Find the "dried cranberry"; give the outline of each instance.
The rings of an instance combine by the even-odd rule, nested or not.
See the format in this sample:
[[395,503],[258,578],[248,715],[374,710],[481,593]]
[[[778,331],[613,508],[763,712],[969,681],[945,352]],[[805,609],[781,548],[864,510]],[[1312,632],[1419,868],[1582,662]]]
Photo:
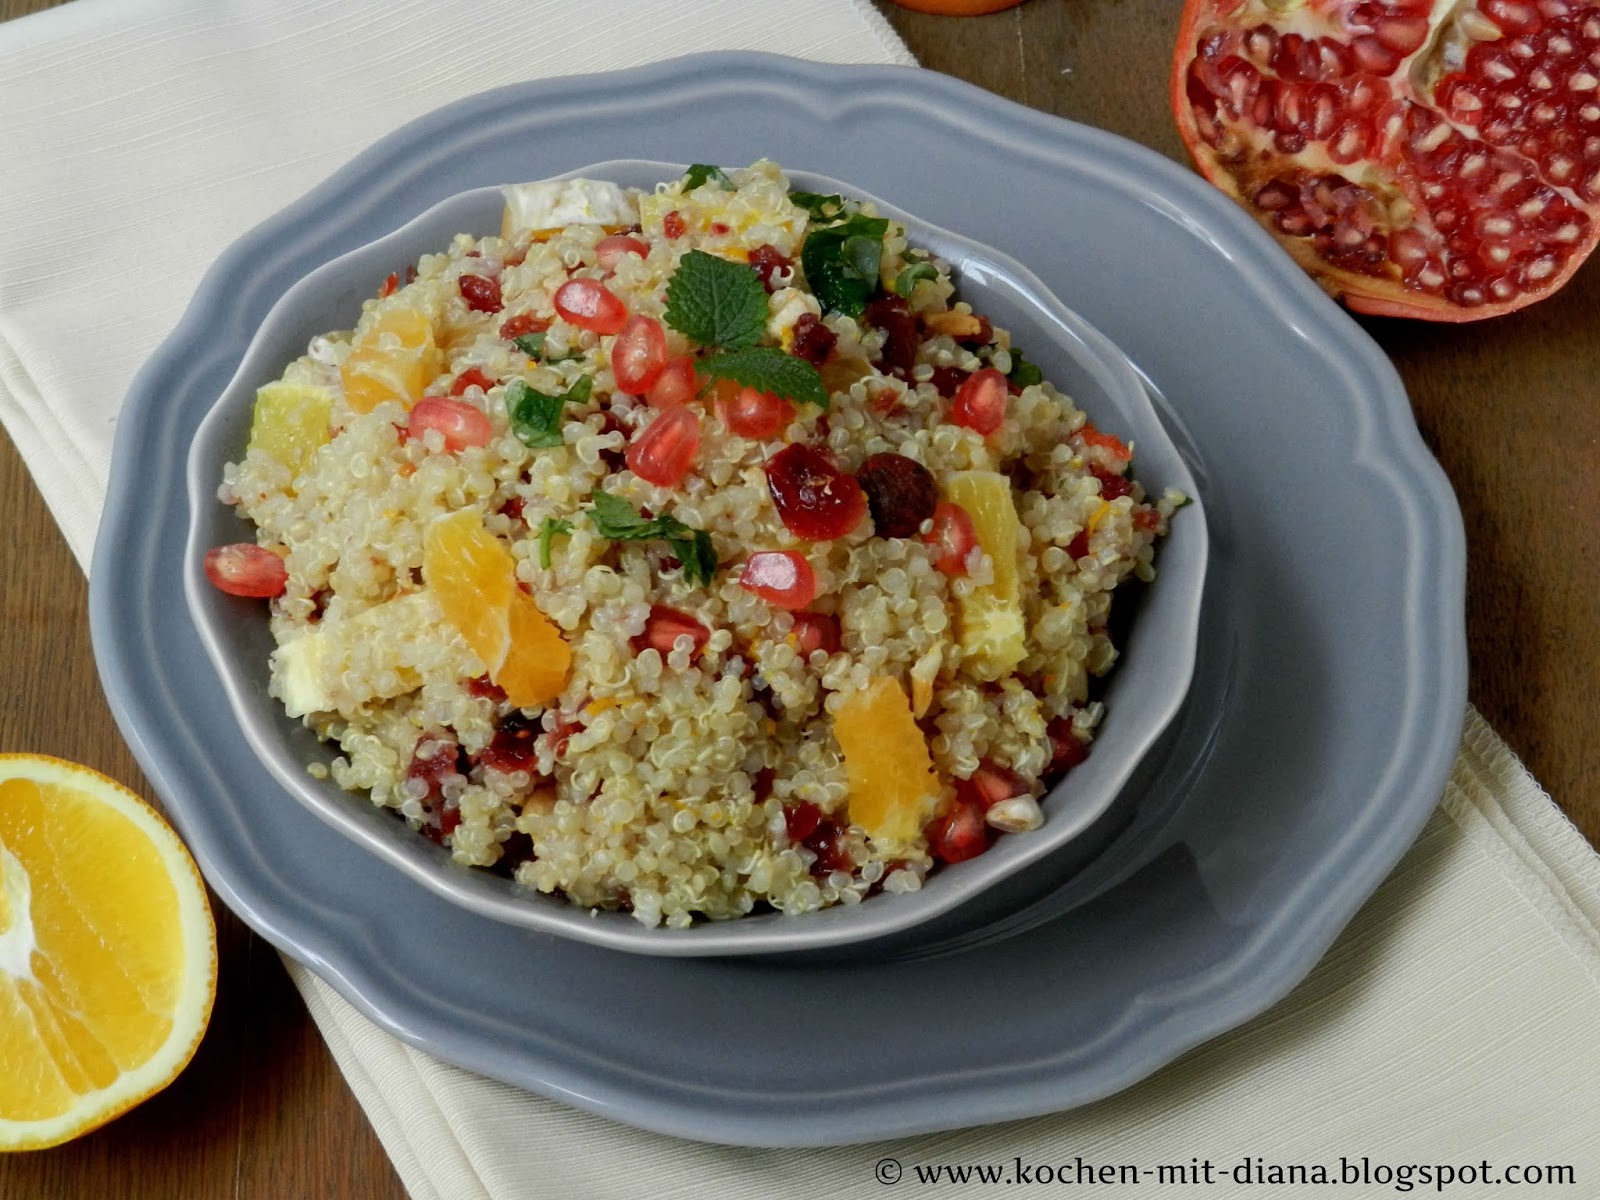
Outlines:
[[444,845],[446,839],[459,827],[461,819],[458,803],[453,800],[445,800],[442,804],[429,808],[420,830],[429,839],[439,845]]
[[535,742],[541,731],[538,721],[514,711],[501,720],[493,737],[479,757],[480,765],[508,774],[517,771],[532,773],[536,770]]
[[791,351],[798,357],[819,367],[825,363],[835,347],[837,335],[814,314],[808,312],[802,314],[796,321],[792,329]]
[[779,515],[786,527],[798,536],[811,541],[829,540],[843,536],[855,528],[867,514],[867,499],[856,480],[841,470],[819,451],[802,443],[793,443],[767,461],[766,468],[767,481]]
[[757,804],[762,803],[771,795],[775,779],[775,770],[770,767],[762,767],[757,772],[752,783],[753,794]]
[[1028,794],[1031,790],[1027,781],[1017,773],[987,759],[982,759],[968,782],[985,810],[1005,800]]
[[521,496],[513,496],[506,500],[496,511],[514,521],[524,521],[524,513],[525,503]]
[[468,308],[474,311],[488,313],[498,313],[503,307],[501,288],[497,280],[483,276],[469,274],[459,277],[459,290]]
[[1109,501],[1132,494],[1133,483],[1128,477],[1097,468],[1090,469],[1100,483],[1100,493],[1102,500]]
[[916,319],[911,314],[905,300],[897,296],[885,296],[877,299],[867,306],[863,315],[870,325],[885,332],[885,339],[880,351],[879,359],[886,373],[907,376],[915,362],[915,357],[920,341]]
[[1089,540],[1087,530],[1080,530],[1071,540],[1066,549],[1067,554],[1075,562],[1089,554]]
[[908,457],[890,451],[869,456],[855,476],[865,493],[878,536],[904,538],[917,535],[923,522],[932,516],[938,501],[938,488],[935,479],[925,466]]
[[940,395],[947,399],[953,398],[971,373],[956,367],[943,366],[935,369],[931,378],[931,382]]
[[1089,744],[1074,733],[1071,719],[1057,718],[1049,722],[1046,732],[1052,756],[1047,767],[1047,774],[1053,777],[1063,774],[1085,761],[1089,753]]
[[770,244],[764,244],[750,252],[748,261],[755,270],[766,290],[770,292],[774,289],[773,276],[777,271],[789,269],[792,261]]

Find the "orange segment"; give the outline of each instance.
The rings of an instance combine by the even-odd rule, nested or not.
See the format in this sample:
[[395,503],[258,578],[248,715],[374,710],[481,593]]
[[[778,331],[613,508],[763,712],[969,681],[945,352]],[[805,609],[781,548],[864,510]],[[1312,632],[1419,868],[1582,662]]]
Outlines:
[[445,615],[481,659],[492,681],[506,692],[508,701],[517,708],[548,705],[563,691],[571,663],[571,650],[557,626],[539,610],[532,597],[517,587],[514,558],[499,540],[485,529],[478,511],[467,510],[438,517],[428,528],[424,547],[423,576]]
[[1010,482],[1003,474],[986,471],[955,472],[946,483],[946,498],[964,508],[972,519],[980,546],[995,564],[993,581],[958,598],[958,623],[960,642],[972,674],[989,681],[1010,674],[1026,656],[1026,631],[1019,586],[1017,550],[1021,526],[1012,497]]
[[341,371],[347,403],[357,412],[365,413],[388,400],[399,400],[408,410],[421,396],[425,387],[441,373],[443,361],[428,317],[412,309],[392,309],[384,313],[355,340]]
[[908,698],[896,679],[876,676],[866,688],[845,698],[833,717],[834,733],[846,763],[849,819],[874,839],[912,841],[934,814],[941,792],[923,733],[914,720]]
[[0,1151],[54,1145],[97,1127],[169,1083],[191,1059],[209,1018],[217,979],[215,932],[203,882],[178,837],[148,805],[120,785],[85,767],[38,755],[0,755],[0,1064]]

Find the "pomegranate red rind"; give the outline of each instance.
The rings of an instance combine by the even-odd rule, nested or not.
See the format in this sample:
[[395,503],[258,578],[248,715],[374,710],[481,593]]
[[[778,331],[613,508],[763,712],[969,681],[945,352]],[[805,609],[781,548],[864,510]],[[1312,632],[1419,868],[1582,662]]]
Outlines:
[[1180,133],[1203,175],[1247,209],[1326,289],[1357,311],[1444,321],[1468,321],[1512,311],[1555,293],[1583,262],[1600,233],[1600,7],[1577,0],[1466,0],[1454,6],[1411,0],[1381,6],[1362,0],[1188,0],[1180,26],[1170,98]]

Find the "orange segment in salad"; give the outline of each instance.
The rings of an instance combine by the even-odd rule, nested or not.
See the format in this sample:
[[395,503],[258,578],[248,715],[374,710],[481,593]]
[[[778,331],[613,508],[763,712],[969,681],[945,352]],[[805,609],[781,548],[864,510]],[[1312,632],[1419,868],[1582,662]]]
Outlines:
[[385,401],[398,400],[408,409],[420,398],[424,389],[442,370],[443,361],[429,317],[414,310],[402,308],[385,312],[363,333],[357,337],[340,372],[347,402],[354,411],[366,414]]
[[568,677],[572,654],[558,627],[540,611],[533,599],[517,585],[514,559],[496,537],[485,529],[477,510],[462,510],[433,520],[425,536],[423,576],[449,622],[457,628],[485,666],[491,681],[505,691],[508,702],[518,708],[546,705],[558,697]]
[[924,735],[916,723],[906,694],[894,677],[874,677],[866,688],[847,697],[834,715],[834,733],[844,757],[848,783],[848,819],[874,839],[913,840],[938,806],[940,790]]

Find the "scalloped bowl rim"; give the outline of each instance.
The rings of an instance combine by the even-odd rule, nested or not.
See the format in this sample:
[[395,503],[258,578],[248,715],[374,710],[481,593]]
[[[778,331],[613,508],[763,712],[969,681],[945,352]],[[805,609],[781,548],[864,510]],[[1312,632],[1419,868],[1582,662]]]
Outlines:
[[[1002,839],[985,856],[935,872],[919,891],[795,915],[772,913],[720,921],[700,921],[688,929],[649,928],[625,913],[593,911],[515,884],[482,868],[462,868],[398,819],[380,827],[360,795],[311,776],[286,739],[293,722],[265,689],[265,672],[241,660],[229,644],[226,628],[253,612],[212,588],[202,572],[207,523],[224,507],[216,497],[222,462],[239,457],[239,442],[224,443],[259,386],[282,375],[284,328],[305,301],[317,306],[354,274],[369,280],[387,273],[377,267],[442,249],[439,244],[415,245],[442,217],[501,196],[500,186],[476,188],[447,197],[396,229],[327,261],[288,288],[265,316],[231,380],[197,428],[186,462],[190,519],[185,548],[184,593],[191,616],[246,741],[274,780],[325,823],[445,899],[479,915],[527,929],[627,952],[668,956],[757,955],[842,947],[896,934],[947,913],[1067,844],[1109,808],[1183,705],[1195,667],[1200,609],[1209,551],[1202,496],[1133,366],[1108,339],[1059,300],[1034,273],[1007,254],[914,216],[854,186],[814,172],[784,169],[792,185],[864,199],[907,228],[909,241],[932,249],[955,268],[962,287],[1009,287],[1029,305],[1034,316],[1059,334],[1034,361],[1047,363],[1060,352],[1093,377],[1126,417],[1143,424],[1139,455],[1148,464],[1153,442],[1170,485],[1190,498],[1158,555],[1157,587],[1178,613],[1161,647],[1167,687],[1135,709],[1133,704],[1110,705],[1096,741],[1126,741],[1113,766],[1065,811],[1060,783],[1042,800],[1048,819],[1039,830]],[[612,159],[546,177],[668,180],[683,174],[684,166],[637,159]],[[1137,642],[1146,660],[1154,651],[1147,637]],[[1182,570],[1168,571],[1166,564],[1181,557]],[[1104,754],[1089,759],[1103,771]]]

